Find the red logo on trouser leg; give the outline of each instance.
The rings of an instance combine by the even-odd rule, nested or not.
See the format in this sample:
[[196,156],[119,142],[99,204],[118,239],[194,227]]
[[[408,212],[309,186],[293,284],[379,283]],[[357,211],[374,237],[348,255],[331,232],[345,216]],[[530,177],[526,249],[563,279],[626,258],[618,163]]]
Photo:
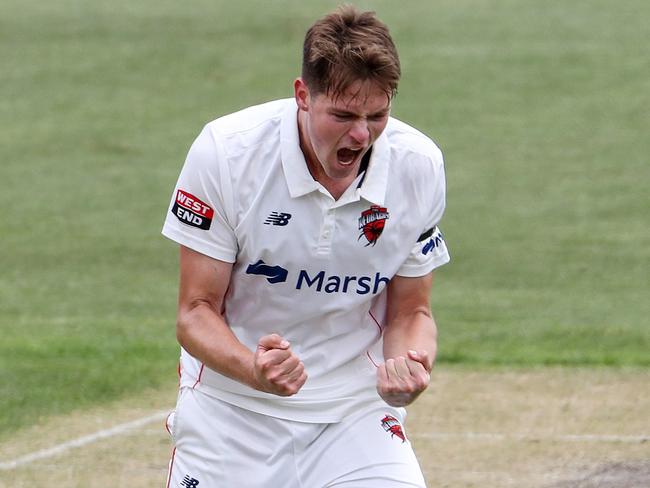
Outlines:
[[389,415],[387,415],[381,420],[381,424],[385,431],[390,432],[392,437],[396,436],[402,440],[402,442],[405,442],[405,436],[401,425],[397,419]]

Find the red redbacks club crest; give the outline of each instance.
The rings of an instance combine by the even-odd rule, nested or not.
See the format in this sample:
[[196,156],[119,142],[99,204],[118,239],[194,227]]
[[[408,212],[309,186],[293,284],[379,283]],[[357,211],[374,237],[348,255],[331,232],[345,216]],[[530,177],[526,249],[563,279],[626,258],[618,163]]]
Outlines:
[[363,211],[359,220],[359,229],[361,232],[358,238],[365,237],[368,242],[365,247],[372,245],[374,246],[382,233],[385,225],[385,221],[389,218],[389,214],[386,208],[376,205],[372,205],[369,209]]
[[391,433],[391,438],[396,436],[402,440],[402,443],[404,443],[406,439],[402,429],[401,425],[397,419],[389,415],[385,415],[383,419],[381,420],[381,424],[385,431]]

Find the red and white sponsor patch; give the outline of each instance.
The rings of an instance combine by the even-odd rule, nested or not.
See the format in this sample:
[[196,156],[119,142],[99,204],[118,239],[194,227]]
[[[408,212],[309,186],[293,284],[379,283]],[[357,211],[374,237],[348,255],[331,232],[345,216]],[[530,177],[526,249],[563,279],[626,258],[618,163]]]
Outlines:
[[176,202],[180,205],[187,209],[197,213],[207,218],[212,219],[214,212],[207,204],[191,194],[180,189],[177,191]]
[[214,214],[214,210],[202,200],[187,192],[178,188],[174,205],[171,212],[182,222],[188,225],[206,230],[209,230]]

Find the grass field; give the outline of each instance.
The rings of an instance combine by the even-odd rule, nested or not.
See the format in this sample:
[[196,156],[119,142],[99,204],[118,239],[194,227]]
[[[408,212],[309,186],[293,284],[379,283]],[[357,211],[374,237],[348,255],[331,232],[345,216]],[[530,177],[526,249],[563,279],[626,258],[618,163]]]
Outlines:
[[[0,204],[4,210],[0,223],[0,440],[46,416],[80,410],[166,384],[175,370],[177,347],[175,342],[176,248],[159,235],[168,199],[189,144],[205,122],[239,107],[291,94],[290,83],[298,73],[301,39],[309,23],[336,3],[326,2],[126,1],[111,2],[4,0],[0,6],[0,152]],[[433,307],[440,325],[440,361],[482,368],[498,365],[522,368],[541,365],[650,367],[650,310],[649,291],[650,233],[648,226],[650,174],[650,63],[647,56],[649,3],[640,1],[447,0],[434,2],[358,2],[359,6],[374,8],[391,27],[402,58],[404,77],[393,113],[431,135],[445,152],[448,178],[448,209],[443,226],[454,260],[438,274]]]

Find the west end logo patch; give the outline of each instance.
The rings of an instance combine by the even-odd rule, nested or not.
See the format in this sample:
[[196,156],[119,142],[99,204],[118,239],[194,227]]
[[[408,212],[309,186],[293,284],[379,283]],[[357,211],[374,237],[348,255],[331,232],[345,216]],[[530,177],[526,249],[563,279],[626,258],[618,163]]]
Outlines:
[[396,436],[402,440],[402,443],[404,443],[406,439],[401,425],[399,421],[394,417],[389,415],[385,415],[381,421],[381,425],[385,431],[390,433],[392,438]]
[[180,221],[188,225],[205,230],[209,230],[214,214],[214,210],[204,202],[191,194],[179,189],[177,192],[172,212]]
[[385,226],[385,221],[390,217],[387,208],[376,205],[372,205],[369,209],[363,211],[359,220],[359,230],[361,231],[358,239],[365,237],[367,241],[366,247],[370,245],[374,246],[382,233]]

